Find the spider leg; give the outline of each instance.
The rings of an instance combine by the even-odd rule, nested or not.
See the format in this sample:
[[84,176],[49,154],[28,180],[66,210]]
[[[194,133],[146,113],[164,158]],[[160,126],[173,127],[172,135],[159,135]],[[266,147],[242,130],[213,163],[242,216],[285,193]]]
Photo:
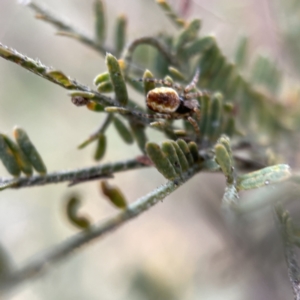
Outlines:
[[203,90],[204,91],[199,91],[192,93],[185,94],[183,98],[186,100],[194,99],[200,97],[207,95],[209,95],[209,93],[207,91]]
[[176,116],[174,116],[170,114],[157,114],[159,113],[151,114],[147,114],[135,111],[133,112],[132,110],[132,113],[141,117],[144,118],[152,120],[155,119],[153,120],[160,119],[179,119],[183,118],[175,115]]
[[188,117],[187,118],[187,119],[193,127],[198,137],[200,136],[200,129],[196,121],[190,116]]
[[197,83],[199,79],[199,75],[200,73],[199,69],[197,69],[195,74],[191,82],[186,86],[184,90],[184,94],[186,94],[190,92],[191,90],[195,88]]
[[194,108],[193,110],[196,115],[197,119],[200,120],[201,114],[201,112],[199,108]]
[[135,81],[144,82],[152,82],[156,84],[160,84],[160,85],[168,87],[173,88],[179,91],[183,90],[183,87],[181,85],[174,83],[173,83],[169,81],[164,79],[146,78],[140,78]]

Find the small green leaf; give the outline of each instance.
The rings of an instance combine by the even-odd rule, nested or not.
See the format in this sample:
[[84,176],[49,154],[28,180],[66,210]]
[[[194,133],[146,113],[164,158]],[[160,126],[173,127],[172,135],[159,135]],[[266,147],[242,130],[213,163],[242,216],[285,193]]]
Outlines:
[[[150,90],[152,90],[156,87],[154,82],[149,81],[145,81],[143,82],[144,84],[144,92],[146,96]],[[146,69],[143,75],[143,79],[150,79],[154,78],[153,74],[147,69]]]
[[206,87],[208,83],[209,80],[211,80],[210,75],[209,73],[214,63],[218,58],[220,56],[220,52],[218,47],[215,43],[214,45],[204,52],[201,57],[199,63],[199,68],[201,71],[199,82],[202,86]]
[[89,101],[86,106],[89,110],[97,112],[102,112],[104,111],[104,107],[100,104],[96,102],[92,101]]
[[237,188],[240,190],[247,190],[257,188],[284,181],[291,177],[291,170],[289,165],[283,164],[276,165],[264,168],[257,171],[242,175],[237,178]]
[[229,117],[226,124],[225,125],[224,132],[227,136],[232,137],[234,135],[235,131],[235,121],[234,117]]
[[230,163],[233,167],[233,157],[232,150],[230,145],[230,141],[229,137],[223,134],[218,140],[218,143],[222,144],[226,149],[230,159]]
[[169,82],[167,83],[173,84],[174,82],[173,78],[170,76],[168,75],[164,77],[164,81]]
[[210,97],[208,95],[204,95],[200,100],[201,110],[201,115],[200,126],[200,131],[204,138],[207,134],[207,132],[209,124],[209,117],[210,113],[211,105]]
[[217,137],[220,130],[222,114],[222,102],[223,98],[221,94],[219,93],[217,93],[213,95],[211,106],[210,119],[208,127],[208,136],[209,136],[211,140],[213,140]]
[[175,42],[174,48],[177,53],[186,43],[193,41],[196,38],[201,27],[201,20],[199,19],[194,19],[181,31],[178,37]]
[[109,185],[110,184],[106,181],[105,180],[101,181],[101,186],[102,192],[115,207],[122,209],[126,209],[127,207],[127,202],[124,195],[118,187]]
[[186,24],[185,20],[181,18],[175,13],[170,5],[164,0],[156,0],[156,1],[160,7],[164,10],[166,14],[171,20],[178,28],[183,28]]
[[176,172],[179,176],[182,172],[182,171],[178,157],[175,149],[173,144],[169,141],[166,141],[162,143],[162,147],[161,148],[163,152],[169,160]]
[[107,112],[112,113],[118,113],[126,115],[126,114],[130,114],[130,111],[127,109],[122,107],[108,106],[107,108],[106,106],[104,110]]
[[171,75],[177,80],[181,81],[185,81],[186,79],[182,72],[181,72],[177,69],[173,67],[170,66],[168,69]]
[[187,160],[190,167],[191,167],[195,164],[194,163],[193,157],[186,142],[182,139],[178,139],[176,142],[184,154]]
[[188,145],[190,152],[193,158],[194,163],[195,162],[198,162],[200,160],[199,151],[196,143],[194,142],[189,142]]
[[85,230],[89,229],[91,225],[89,220],[86,217],[78,215],[78,209],[79,211],[81,201],[80,200],[77,196],[71,196],[67,201],[66,210],[66,214],[70,223],[81,229]]
[[219,165],[220,166],[222,171],[227,178],[228,183],[232,183],[233,179],[232,174],[233,176],[233,170],[230,157],[226,148],[223,144],[217,143],[214,148],[215,148],[216,161]]
[[115,117],[114,118],[114,125],[116,129],[120,135],[123,140],[128,144],[132,144],[134,140],[133,139],[131,132],[129,130],[125,125],[119,118]]
[[159,146],[155,143],[149,142],[146,145],[146,151],[149,157],[156,167],[159,172],[166,178],[170,180],[176,179],[177,175],[177,174],[175,170],[170,161],[162,151]]
[[29,161],[25,155],[22,151],[12,139],[5,135],[3,135],[3,137],[8,146],[9,146],[15,157],[19,166],[24,174],[31,176],[33,172],[32,167]]
[[47,173],[46,167],[40,155],[35,147],[32,143],[27,134],[24,130],[18,127],[14,127],[14,136],[17,142],[17,143],[28,159],[36,171],[43,175]]
[[107,142],[106,137],[104,134],[99,134],[99,136],[96,149],[94,156],[94,159],[97,161],[101,160],[104,156],[106,151]]
[[227,102],[223,104],[224,111],[227,113],[232,113],[234,109],[234,104],[230,102]]
[[114,91],[114,89],[112,83],[109,81],[105,81],[107,82],[101,82],[101,83],[97,85],[97,88],[98,92],[103,93],[110,93]]
[[189,164],[187,159],[184,153],[177,143],[175,141],[171,141],[171,142],[175,149],[182,171],[185,172],[189,169]]
[[95,97],[95,94],[91,92],[87,92],[76,90],[68,92],[68,96],[69,95],[72,97],[77,97],[77,96],[89,99],[91,99]]
[[95,14],[96,20],[95,24],[96,40],[99,44],[102,44],[104,42],[106,34],[106,26],[105,13],[105,9],[104,4],[102,0],[95,0]]
[[47,71],[46,74],[51,78],[57,82],[63,85],[64,87],[69,88],[73,87],[76,88],[72,82],[65,74],[60,71],[56,70],[50,70],[52,71]]
[[126,16],[122,15],[120,15],[117,19],[116,23],[115,36],[115,47],[118,58],[119,57],[123,50],[126,43],[126,34],[127,24],[127,20]]
[[102,73],[96,76],[94,80],[94,85],[96,85],[96,86],[103,82],[110,81],[110,76],[108,72],[103,72],[105,73]]
[[11,175],[16,176],[16,177],[20,175],[21,170],[16,158],[13,152],[5,140],[5,136],[2,134],[0,134],[0,159],[1,159],[4,166]]
[[148,140],[145,131],[145,126],[131,122],[130,123],[131,129],[134,137],[136,141],[138,146],[143,153],[145,153],[145,146]]
[[195,55],[200,55],[201,53],[206,51],[212,47],[216,42],[215,37],[213,36],[205,36],[207,37],[200,38],[195,40],[182,49],[182,55],[187,58],[189,58]]
[[121,106],[126,106],[126,105],[128,101],[128,95],[126,86],[121,70],[118,60],[112,55],[110,53],[106,53],[106,65],[107,65],[110,76],[111,81],[113,86],[117,101],[119,102]]

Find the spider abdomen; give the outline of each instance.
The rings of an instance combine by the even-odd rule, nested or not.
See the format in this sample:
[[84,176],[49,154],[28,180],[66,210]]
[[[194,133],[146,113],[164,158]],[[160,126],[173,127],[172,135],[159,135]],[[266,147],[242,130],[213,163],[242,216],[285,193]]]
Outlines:
[[147,95],[146,103],[149,109],[156,112],[165,114],[172,113],[176,112],[176,111],[179,107],[181,102],[180,98],[178,94],[174,89],[167,87],[160,87],[149,91]]

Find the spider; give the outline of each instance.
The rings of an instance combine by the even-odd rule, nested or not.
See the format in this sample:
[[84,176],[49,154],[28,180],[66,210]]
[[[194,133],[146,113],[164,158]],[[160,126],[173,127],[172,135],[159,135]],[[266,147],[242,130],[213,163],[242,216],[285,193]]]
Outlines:
[[189,121],[198,135],[200,135],[200,130],[196,120],[192,117],[195,113],[197,119],[200,119],[200,114],[199,103],[195,98],[206,94],[206,92],[199,91],[195,92],[190,92],[195,88],[199,78],[199,70],[197,70],[191,82],[184,88],[181,85],[175,84],[167,80],[165,80],[150,78],[138,79],[138,81],[148,82],[152,82],[163,85],[162,87],[158,87],[151,90],[147,93],[146,102],[148,108],[157,114],[144,114],[140,113],[139,115],[146,118],[151,119],[185,119]]

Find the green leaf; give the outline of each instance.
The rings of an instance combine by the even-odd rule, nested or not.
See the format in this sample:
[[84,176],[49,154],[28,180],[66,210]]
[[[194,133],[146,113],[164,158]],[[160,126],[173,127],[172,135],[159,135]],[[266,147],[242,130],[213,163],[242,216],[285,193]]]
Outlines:
[[176,179],[177,175],[176,170],[175,170],[170,161],[160,148],[156,143],[148,142],[146,145],[146,151],[149,157],[156,167],[159,172],[166,178],[170,180]]
[[80,200],[77,196],[71,196],[67,201],[66,210],[66,214],[70,223],[79,228],[84,230],[88,230],[89,229],[91,225],[89,219],[85,217],[81,216],[78,215],[78,209],[79,211],[81,201]]
[[109,185],[109,184],[107,181],[103,180],[102,182],[101,180],[101,186],[102,192],[115,207],[122,209],[126,209],[127,205],[127,201],[126,201],[125,197],[121,191],[118,187]]
[[181,166],[179,160],[174,146],[172,142],[170,141],[164,141],[161,148],[163,152],[169,160],[175,170],[178,175],[180,175],[182,172]]
[[99,134],[96,150],[94,155],[94,159],[97,161],[101,160],[104,156],[106,151],[107,141],[106,136],[103,134]]
[[192,167],[194,163],[193,157],[187,144],[183,139],[178,139],[176,142],[184,154],[187,160],[190,167]]
[[[144,86],[144,91],[145,95],[147,95],[149,91],[154,89],[156,87],[154,82],[144,80],[143,82]],[[147,69],[146,69],[143,75],[143,79],[150,79],[154,78],[153,74]]]
[[148,140],[145,131],[145,126],[131,122],[130,121],[130,126],[134,137],[138,145],[138,146],[143,153],[145,153],[145,146]]
[[175,41],[175,42],[174,48],[177,53],[186,43],[193,41],[196,38],[201,27],[201,20],[199,19],[194,19],[180,32],[178,37]]
[[98,92],[103,93],[110,93],[114,91],[114,88],[112,83],[110,82],[112,81],[105,81],[107,82],[102,82],[97,85],[97,88]]
[[95,14],[96,20],[95,24],[96,40],[99,44],[103,44],[104,40],[105,42],[106,32],[106,26],[105,13],[105,9],[104,2],[101,0],[95,0]]
[[115,95],[117,100],[121,106],[126,106],[126,105],[128,101],[128,95],[126,86],[121,70],[118,60],[114,56],[107,52],[106,57],[106,63],[110,76],[111,81],[114,88]]
[[222,108],[222,102],[223,98],[221,94],[219,93],[215,93],[212,98],[211,105],[210,118],[207,132],[209,137],[212,141],[216,139],[216,138],[219,134],[221,128]]
[[65,74],[60,71],[56,70],[50,70],[52,71],[47,71],[46,74],[49,77],[60,84],[69,89],[72,88],[76,88],[73,83]]
[[33,172],[31,164],[25,155],[22,151],[12,139],[5,135],[3,135],[3,137],[5,140],[5,141],[13,153],[22,172],[27,175],[30,176],[31,176]]
[[2,134],[0,134],[0,159],[1,159],[4,166],[11,175],[16,176],[16,177],[20,175],[21,170],[16,157],[15,156],[13,152],[5,140],[5,136]]
[[237,188],[240,190],[247,190],[257,188],[284,181],[291,177],[291,170],[289,165],[283,164],[276,165],[264,168],[257,171],[242,175],[237,178]]
[[128,144],[132,144],[133,142],[134,141],[131,133],[124,123],[117,117],[114,117],[114,121],[113,119],[114,125],[115,127],[122,139]]
[[210,49],[216,42],[215,37],[213,36],[205,36],[207,37],[199,38],[197,39],[187,45],[188,46],[183,47],[182,52],[181,51],[182,56],[188,58],[189,60],[192,56],[196,55],[200,55],[201,53],[206,51]]
[[175,141],[171,141],[171,142],[175,149],[182,171],[182,172],[186,172],[189,168],[189,163],[187,159],[187,158],[182,150],[179,145]]
[[41,174],[46,174],[47,170],[45,165],[40,155],[35,147],[24,130],[18,127],[14,127],[14,136],[17,142],[17,143],[28,159],[32,165],[35,170]]
[[115,47],[118,58],[119,57],[123,50],[126,43],[126,34],[127,24],[127,20],[126,16],[122,15],[119,15],[116,22],[115,37]]
[[186,22],[176,14],[170,5],[164,0],[156,0],[156,1],[160,7],[164,10],[166,14],[175,25],[179,28],[183,28],[186,24]]
[[194,142],[189,142],[188,145],[190,152],[193,158],[193,160],[195,163],[199,161],[200,159],[198,147],[196,143]]
[[110,81],[110,76],[108,72],[104,72],[100,74],[95,77],[94,81],[94,85],[96,85],[96,86],[103,82]]
[[216,161],[219,165],[222,171],[227,178],[228,183],[232,183],[233,179],[232,175],[233,171],[233,167],[231,163],[231,159],[229,154],[226,148],[223,144],[219,143],[217,143],[214,148],[215,149]]
[[102,112],[104,111],[104,107],[100,104],[96,102],[92,101],[89,101],[86,106],[89,110],[97,112]]
[[187,80],[186,79],[183,73],[181,72],[176,68],[170,66],[169,68],[168,66],[168,69],[170,73],[175,79],[176,80],[183,81]]
[[73,90],[75,91],[71,91],[67,93],[72,97],[77,97],[77,96],[89,99],[91,99],[95,97],[95,94],[91,92],[80,91],[78,90]]

